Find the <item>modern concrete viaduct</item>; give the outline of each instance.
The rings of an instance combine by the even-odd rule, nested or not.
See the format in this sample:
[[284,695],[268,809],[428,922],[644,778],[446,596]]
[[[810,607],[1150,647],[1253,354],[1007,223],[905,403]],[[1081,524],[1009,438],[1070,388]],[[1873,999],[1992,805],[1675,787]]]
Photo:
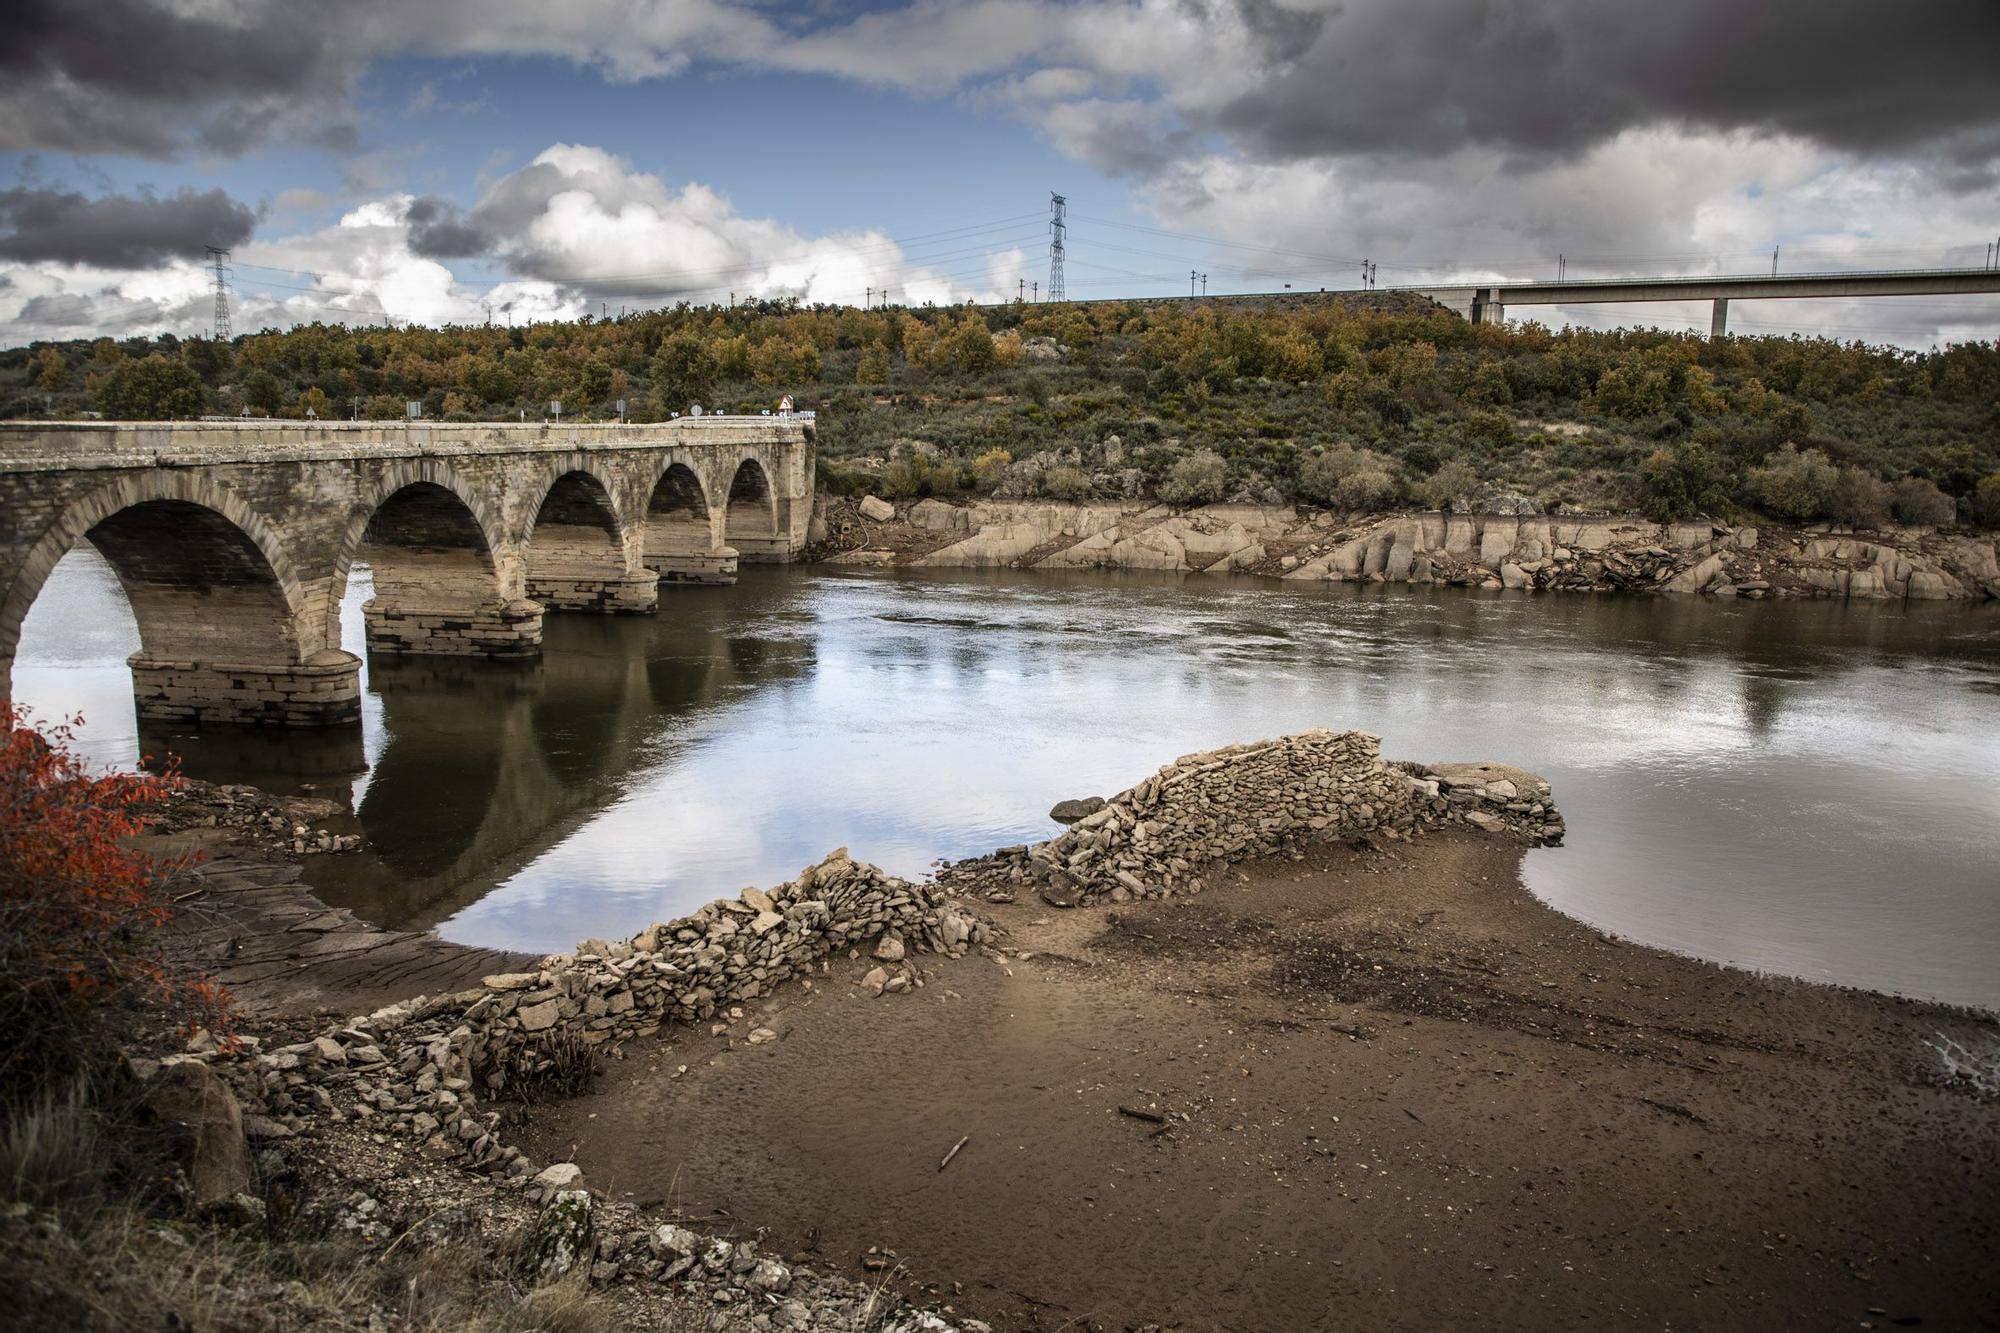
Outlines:
[[1730,300],[1902,296],[1930,296],[2000,293],[2000,269],[1949,269],[1761,276],[1721,276],[1571,281],[1414,289],[1478,323],[1503,323],[1508,306],[1691,301],[1712,302],[1711,337],[1724,335]]
[[809,414],[682,419],[660,424],[502,424],[276,422],[0,423],[0,663],[9,678],[23,620],[58,560],[82,540],[96,547],[115,569],[134,611],[143,647],[130,659],[140,719],[307,725],[349,724],[359,718],[359,659],[340,649],[340,603],[357,560],[371,568],[376,593],[363,609],[370,653],[506,658],[538,654],[544,612],[639,613],[654,611],[662,581],[729,582],[740,561],[790,561],[804,545],[813,494],[815,426]]

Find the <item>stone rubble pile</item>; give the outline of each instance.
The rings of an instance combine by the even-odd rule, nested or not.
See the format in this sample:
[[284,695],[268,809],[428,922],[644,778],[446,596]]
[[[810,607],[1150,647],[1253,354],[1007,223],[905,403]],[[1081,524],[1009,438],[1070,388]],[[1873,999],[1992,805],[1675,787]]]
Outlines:
[[1559,841],[1564,831],[1547,783],[1523,771],[1491,765],[1389,765],[1379,758],[1379,738],[1363,732],[1318,730],[1185,756],[1071,824],[1068,830],[1047,842],[1004,849],[984,861],[960,863],[981,870],[1004,869],[1010,882],[1038,884],[1064,898],[1126,900],[1200,892],[1217,868],[1242,860],[1384,829],[1406,834],[1418,827],[1458,823],[1540,844]]
[[[869,1295],[836,1278],[822,1278],[814,1301],[782,1300],[793,1278],[783,1266],[727,1241],[683,1243],[680,1228],[661,1229],[640,1245],[629,1236],[580,1244],[564,1226],[588,1225],[591,1195],[577,1187],[580,1171],[567,1162],[537,1172],[526,1156],[499,1136],[499,1112],[480,1109],[479,1099],[565,1060],[588,1060],[593,1049],[654,1033],[665,1023],[704,1021],[723,1006],[757,997],[840,950],[865,944],[899,970],[873,990],[907,990],[913,985],[903,962],[911,951],[959,956],[989,940],[988,927],[932,885],[909,883],[849,857],[844,847],[772,891],[752,888],[620,942],[586,941],[574,953],[548,956],[536,971],[486,977],[480,989],[393,1004],[304,1041],[264,1051],[252,1037],[227,1050],[203,1033],[169,1065],[196,1060],[227,1076],[245,1106],[242,1131],[267,1176],[283,1166],[284,1144],[322,1118],[411,1142],[426,1159],[488,1173],[544,1208],[543,1224],[555,1231],[536,1242],[548,1264],[565,1269],[591,1254],[594,1279],[699,1280],[723,1307],[740,1296],[755,1306],[753,1328],[847,1328],[835,1316]],[[955,1326],[921,1312],[905,1312],[899,1325],[915,1333],[949,1333]]]
[[251,786],[231,784],[220,785],[181,778],[168,794],[168,807],[155,819],[157,828],[170,831],[202,827],[226,827],[257,831],[271,849],[296,855],[352,852],[363,846],[360,835],[334,833],[316,823],[341,812],[334,801],[316,797],[277,797]]

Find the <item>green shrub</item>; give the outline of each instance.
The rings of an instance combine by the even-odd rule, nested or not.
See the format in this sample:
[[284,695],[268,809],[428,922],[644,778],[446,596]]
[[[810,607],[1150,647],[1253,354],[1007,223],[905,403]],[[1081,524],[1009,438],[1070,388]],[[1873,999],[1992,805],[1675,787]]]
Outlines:
[[1451,509],[1478,485],[1477,473],[1464,461],[1455,459],[1445,463],[1413,489],[1415,499],[1429,508],[1443,511]]
[[1727,500],[1728,467],[1705,443],[1689,440],[1653,451],[1639,464],[1636,507],[1653,520],[1664,522],[1718,510]]
[[892,459],[881,474],[879,490],[881,495],[890,499],[909,499],[928,492],[931,478],[931,464],[924,455],[910,450]]
[[1082,469],[1072,466],[1058,466],[1047,470],[1041,481],[1040,490],[1045,495],[1056,500],[1073,501],[1082,500],[1092,493],[1092,481]]
[[1839,471],[1822,451],[1811,448],[1801,451],[1789,443],[1748,474],[1747,483],[1750,494],[1765,511],[1777,516],[1801,520],[1817,519],[1826,513],[1839,481]]
[[1859,468],[1841,468],[1838,481],[1824,511],[1826,518],[1860,528],[1878,528],[1890,518],[1891,488],[1884,482]]
[[1984,526],[1991,528],[2000,528],[2000,472],[1993,472],[1980,479],[1974,488],[1973,507],[1975,519]]
[[972,462],[971,469],[975,488],[988,492],[997,486],[1007,467],[1014,460],[1012,455],[1007,449],[993,448],[981,452]]
[[1394,461],[1372,450],[1339,444],[1307,460],[1299,469],[1298,490],[1302,497],[1317,502],[1352,509],[1373,508],[1394,495]]
[[1213,503],[1222,499],[1227,481],[1227,466],[1222,457],[1211,449],[1201,449],[1184,456],[1172,464],[1158,487],[1159,499],[1171,504],[1190,505]]
[[1904,522],[1914,524],[1942,525],[1953,522],[1956,517],[1956,503],[1928,479],[1909,475],[1897,483],[1893,493],[1893,505],[1895,516]]

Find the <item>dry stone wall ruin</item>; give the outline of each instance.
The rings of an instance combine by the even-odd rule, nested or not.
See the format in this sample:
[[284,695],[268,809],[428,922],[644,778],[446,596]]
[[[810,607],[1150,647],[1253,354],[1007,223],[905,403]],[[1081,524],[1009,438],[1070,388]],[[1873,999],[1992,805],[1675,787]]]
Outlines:
[[1035,845],[1003,849],[990,860],[1013,881],[1039,884],[1061,902],[1105,897],[1118,902],[1202,891],[1218,868],[1246,859],[1385,829],[1401,832],[1455,821],[1536,844],[1559,842],[1565,830],[1547,782],[1522,770],[1486,765],[1387,764],[1379,758],[1379,738],[1361,731],[1335,732],[1324,729],[1184,756],[1075,821],[1062,835]]

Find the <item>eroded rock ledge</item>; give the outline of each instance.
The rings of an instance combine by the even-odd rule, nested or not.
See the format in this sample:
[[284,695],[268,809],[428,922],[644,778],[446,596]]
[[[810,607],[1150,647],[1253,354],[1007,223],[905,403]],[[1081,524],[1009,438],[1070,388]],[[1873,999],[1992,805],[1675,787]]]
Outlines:
[[2000,551],[1992,534],[1956,533],[1915,526],[1862,534],[1823,526],[1799,529],[1692,521],[1663,524],[1636,517],[1514,513],[1407,513],[1347,515],[1270,505],[1217,504],[1184,511],[1163,505],[985,500],[962,506],[929,499],[894,507],[871,496],[867,510],[822,498],[814,517],[815,548],[827,563],[868,566],[1143,570],[1181,573],[1246,572],[1308,582],[1373,582],[1542,590],[1934,600],[2000,598]]

